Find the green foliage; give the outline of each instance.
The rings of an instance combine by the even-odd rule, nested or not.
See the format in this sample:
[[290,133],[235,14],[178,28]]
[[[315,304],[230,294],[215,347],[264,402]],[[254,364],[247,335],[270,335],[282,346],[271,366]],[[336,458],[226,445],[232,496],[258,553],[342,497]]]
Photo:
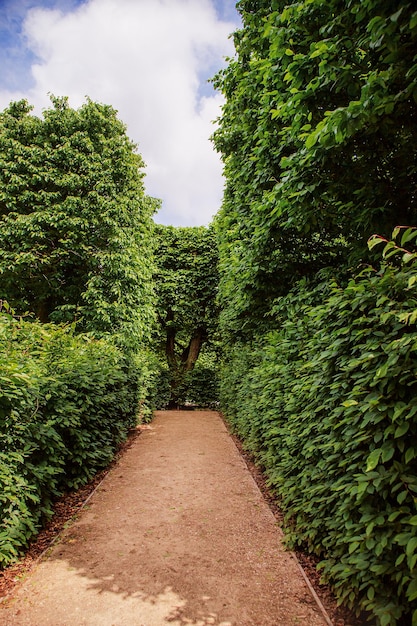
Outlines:
[[188,394],[201,395],[197,388],[191,393],[190,386],[199,385],[197,375],[191,374],[199,357],[203,345],[213,343],[217,327],[217,309],[216,300],[218,281],[217,265],[218,255],[215,237],[212,229],[203,227],[175,227],[155,225],[155,285],[158,326],[155,343],[160,346],[160,354],[165,356],[170,374],[171,386],[171,405],[180,405]]
[[141,413],[141,421],[151,421],[155,409],[159,410],[164,409],[168,406],[171,394],[171,376],[165,359],[161,358],[155,351],[147,351],[140,354],[142,361],[142,370],[145,374],[146,379],[143,388],[145,392],[145,398],[142,402]]
[[128,430],[136,425],[140,408],[147,403],[147,389],[153,381],[145,354],[127,358],[117,347],[104,340],[94,340],[85,335],[74,335],[71,328],[24,321],[2,312],[0,316],[0,347],[3,362],[0,381],[0,567],[6,565],[18,556],[38,530],[43,520],[51,514],[51,502],[67,489],[77,488],[110,462],[117,446],[126,436]]
[[[417,452],[415,391],[416,349],[416,255],[407,250],[417,233],[411,228],[396,228],[392,242],[388,237],[397,223],[416,225],[417,141],[417,12],[411,0],[241,0],[237,3],[244,27],[233,35],[237,54],[213,80],[226,99],[213,142],[223,158],[226,186],[222,208],[215,221],[219,252],[222,358],[221,402],[232,423],[265,468],[285,510],[290,543],[300,543],[322,557],[323,574],[334,586],[341,601],[368,609],[385,626],[411,619],[417,624],[416,456]],[[384,246],[382,266],[376,255],[379,243]],[[351,270],[372,262],[376,269]],[[370,239],[370,252],[365,242],[374,231],[381,234]]]
[[415,324],[417,317],[417,254],[405,252],[400,244],[415,237],[415,229],[397,229],[398,242],[384,242],[386,261],[380,270],[365,268],[344,287],[326,277],[321,284],[313,288],[307,283],[276,301],[273,312],[278,329],[265,336],[262,345],[236,347],[224,369],[222,381],[222,401],[231,422],[264,468],[285,513],[287,538],[290,546],[299,545],[319,556],[324,579],[331,582],[340,601],[352,607],[369,610],[382,626],[394,625],[417,616],[417,477],[416,473],[417,445],[416,357],[417,335]]
[[216,220],[220,243],[221,301],[224,307],[223,327],[235,337],[249,337],[261,327],[268,329],[267,317],[274,297],[286,294],[300,278],[312,276],[322,268],[355,262],[367,256],[366,240],[372,231],[388,236],[395,224],[416,224],[417,66],[415,54],[417,34],[415,7],[411,1],[385,0],[302,0],[241,0],[238,4],[244,27],[234,35],[236,55],[213,81],[226,98],[218,130],[214,134],[214,142],[225,163],[226,186],[223,206]]
[[79,330],[93,332],[97,336],[111,333],[114,341],[135,349],[149,334],[152,326],[151,257],[151,216],[156,206],[156,202],[145,196],[143,186],[143,162],[112,107],[88,101],[78,110],[70,109],[66,98],[51,97],[53,107],[43,112],[43,119],[30,115],[31,107],[24,101],[12,103],[0,116],[0,298],[6,298],[17,312],[34,311],[41,321],[67,322],[77,320]]
[[[176,406],[214,408],[218,406],[219,400],[219,367],[218,358],[215,352],[203,348],[193,369],[185,373],[175,388],[176,397],[175,402]],[[151,399],[155,409],[165,409],[172,405],[173,374],[169,369],[166,360],[158,360],[155,356],[157,366],[155,371],[153,392]]]
[[179,404],[200,407],[217,407],[219,400],[219,366],[217,354],[213,351],[203,349],[194,368],[186,374],[179,390]]
[[66,98],[51,97],[52,107],[44,111],[41,119],[30,114],[31,108],[26,101],[12,103],[0,116],[0,306],[6,298],[20,316],[31,310],[43,324],[16,319],[0,309],[0,344],[3,364],[0,381],[0,567],[17,557],[51,511],[51,502],[65,490],[78,487],[111,461],[115,450],[137,418],[150,419],[156,398],[156,360],[144,347],[154,331],[152,244],[152,214],[158,203],[145,195],[143,185],[143,163],[112,107],[88,101],[77,112],[69,107]]

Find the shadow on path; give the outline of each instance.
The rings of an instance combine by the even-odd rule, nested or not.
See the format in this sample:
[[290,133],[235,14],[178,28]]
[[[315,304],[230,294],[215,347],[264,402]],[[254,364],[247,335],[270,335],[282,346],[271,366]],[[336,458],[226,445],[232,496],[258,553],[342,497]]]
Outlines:
[[213,411],[168,411],[157,413],[150,427],[137,439],[107,476],[77,520],[63,534],[60,540],[6,606],[0,606],[0,623],[6,626],[163,626],[204,625],[230,626],[323,626],[325,622],[309,592],[292,555],[284,551],[281,542],[281,533],[218,414]]

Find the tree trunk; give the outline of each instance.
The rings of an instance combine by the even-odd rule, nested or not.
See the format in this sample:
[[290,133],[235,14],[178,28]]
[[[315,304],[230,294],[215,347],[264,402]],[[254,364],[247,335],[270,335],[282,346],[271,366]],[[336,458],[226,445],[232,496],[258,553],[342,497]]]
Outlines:
[[43,323],[48,323],[49,321],[50,308],[49,304],[50,303],[45,300],[44,300],[37,305],[35,312],[37,318]]
[[181,359],[182,363],[182,368],[185,373],[193,370],[196,363],[203,343],[205,338],[205,332],[203,328],[198,328],[193,334],[190,340],[189,344],[187,348],[184,352]]

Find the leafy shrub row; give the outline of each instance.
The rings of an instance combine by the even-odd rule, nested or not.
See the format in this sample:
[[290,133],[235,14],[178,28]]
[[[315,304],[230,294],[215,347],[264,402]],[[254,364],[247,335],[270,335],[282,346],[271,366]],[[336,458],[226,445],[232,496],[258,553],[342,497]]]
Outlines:
[[152,379],[152,373],[143,355],[126,357],[119,349],[107,341],[91,339],[84,335],[75,335],[69,327],[47,325],[18,320],[3,312],[0,316],[0,348],[3,362],[0,377],[0,568],[14,560],[38,530],[43,520],[50,515],[52,500],[69,488],[77,488],[110,462],[118,445],[137,422],[138,407],[145,404],[144,409],[149,412],[144,397]]
[[[178,406],[185,406],[190,405],[205,408],[219,406],[219,370],[217,358],[215,352],[203,349],[193,369],[181,377],[180,384],[176,386],[176,394],[178,401]],[[161,360],[155,355],[150,355],[147,362],[152,364],[153,380],[152,391],[150,392],[149,403],[157,409],[165,409],[169,406],[172,399],[173,374],[166,362]]]
[[181,404],[185,405],[187,404],[199,407],[212,407],[217,405],[219,400],[219,389],[218,362],[216,354],[213,350],[208,349],[202,351],[194,368],[190,371],[186,373],[179,392],[180,400]]
[[261,346],[236,345],[223,369],[221,399],[223,408],[232,425],[264,468],[285,513],[286,531],[290,547],[298,545],[319,556],[324,579],[331,582],[340,601],[353,608],[369,610],[382,626],[417,622],[417,331],[416,255],[406,255],[405,264],[385,263],[380,272],[368,267],[343,287],[335,281],[325,279],[313,289],[304,283],[296,290],[276,302],[274,313],[278,329],[265,337]]
[[[179,407],[190,405],[205,408],[218,406],[219,400],[219,377],[217,360],[215,355],[208,352],[202,352],[194,368],[183,376],[179,386],[175,388]],[[153,403],[158,409],[164,409],[168,407],[171,399],[171,389],[173,381],[173,376],[166,364],[160,362],[155,387],[155,395]]]

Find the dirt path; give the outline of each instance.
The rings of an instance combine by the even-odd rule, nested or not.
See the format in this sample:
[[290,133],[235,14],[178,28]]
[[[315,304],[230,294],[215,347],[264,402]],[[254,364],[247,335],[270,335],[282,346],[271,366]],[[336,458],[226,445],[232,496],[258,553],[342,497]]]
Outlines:
[[11,599],[0,605],[0,625],[9,626],[193,626],[323,626],[327,623],[315,603],[292,555],[284,551],[281,545],[281,532],[217,413],[209,411],[158,412],[150,427],[137,439],[107,476],[77,520],[63,534],[60,541],[30,574]]

